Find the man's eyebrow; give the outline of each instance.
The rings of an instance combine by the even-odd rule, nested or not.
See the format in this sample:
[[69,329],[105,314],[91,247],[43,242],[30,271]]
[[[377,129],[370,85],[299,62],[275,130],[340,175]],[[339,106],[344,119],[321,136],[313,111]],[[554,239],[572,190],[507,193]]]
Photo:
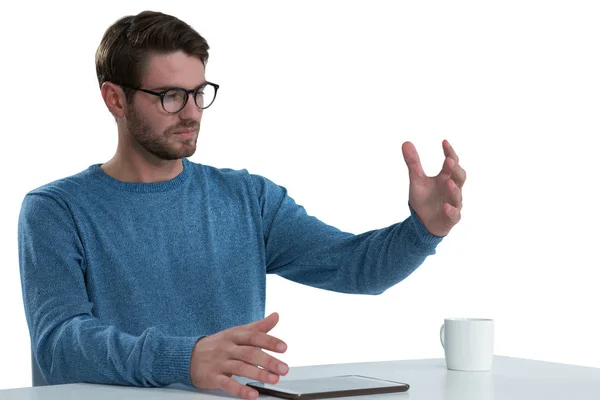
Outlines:
[[[175,88],[181,88],[181,86],[171,85],[163,85],[165,86],[156,87],[151,90],[155,91],[160,92]],[[205,81],[201,83],[193,88],[194,89],[204,86],[207,84],[207,81]]]
[[160,87],[155,87],[151,89],[154,91],[161,92],[176,87],[174,86],[162,86]]

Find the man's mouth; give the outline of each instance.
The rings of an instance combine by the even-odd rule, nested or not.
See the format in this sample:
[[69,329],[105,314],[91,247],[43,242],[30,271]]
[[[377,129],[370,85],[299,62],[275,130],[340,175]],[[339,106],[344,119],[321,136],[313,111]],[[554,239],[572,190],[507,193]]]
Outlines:
[[196,134],[196,130],[194,129],[186,129],[182,130],[179,130],[173,133],[176,135],[179,137],[184,138],[193,138]]

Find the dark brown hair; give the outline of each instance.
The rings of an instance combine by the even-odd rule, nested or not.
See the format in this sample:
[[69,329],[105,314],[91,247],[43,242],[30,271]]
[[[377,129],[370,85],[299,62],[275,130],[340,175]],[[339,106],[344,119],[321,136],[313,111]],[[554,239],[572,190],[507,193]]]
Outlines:
[[[206,40],[189,25],[173,16],[153,11],[144,11],[134,16],[126,16],[118,20],[107,29],[96,52],[95,60],[97,77],[100,87],[107,81],[117,84],[124,84],[137,87],[141,84],[142,73],[149,56],[153,53],[166,54],[178,51],[182,51],[191,56],[196,56],[206,65],[209,47]],[[127,97],[127,101],[131,102],[132,91],[123,87]]]

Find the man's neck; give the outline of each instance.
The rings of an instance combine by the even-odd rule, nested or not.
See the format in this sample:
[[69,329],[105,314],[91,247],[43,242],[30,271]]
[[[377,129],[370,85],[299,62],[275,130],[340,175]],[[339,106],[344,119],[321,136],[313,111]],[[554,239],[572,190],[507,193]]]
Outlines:
[[117,153],[112,159],[100,166],[106,174],[122,182],[143,183],[152,183],[168,181],[174,178],[183,171],[183,164],[181,159],[175,160],[160,160],[155,158],[151,160],[147,158],[132,155],[125,157],[121,154]]

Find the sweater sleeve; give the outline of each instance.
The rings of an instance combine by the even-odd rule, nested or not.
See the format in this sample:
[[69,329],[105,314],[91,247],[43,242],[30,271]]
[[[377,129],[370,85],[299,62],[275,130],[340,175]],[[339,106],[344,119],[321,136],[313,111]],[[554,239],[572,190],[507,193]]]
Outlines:
[[29,328],[33,353],[48,384],[57,384],[81,382],[141,386],[164,386],[175,383],[191,385],[189,372],[191,352],[199,337],[175,337],[166,335],[152,326],[138,336],[123,332],[94,316],[94,305],[89,301],[85,284],[85,251],[69,206],[62,201],[43,194],[28,194],[23,201],[18,223],[18,240],[21,281],[26,318]]
[[262,218],[266,255],[267,272],[277,274],[289,280],[319,288],[345,293],[360,294],[379,294],[403,280],[418,268],[429,255],[435,254],[435,248],[444,238],[429,233],[410,206],[411,215],[403,221],[382,229],[373,230],[357,235],[341,231],[310,215],[288,195],[285,188],[275,184],[266,178],[256,175],[249,175],[255,189]]

